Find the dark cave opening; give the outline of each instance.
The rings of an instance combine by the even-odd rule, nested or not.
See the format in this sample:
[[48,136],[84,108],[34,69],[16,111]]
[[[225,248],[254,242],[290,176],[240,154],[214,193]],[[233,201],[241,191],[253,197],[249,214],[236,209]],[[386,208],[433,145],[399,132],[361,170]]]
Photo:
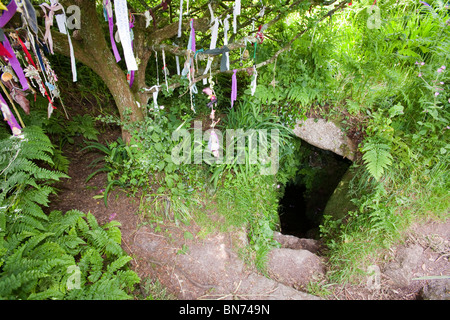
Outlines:
[[317,148],[302,141],[302,163],[295,177],[284,186],[284,194],[279,203],[280,232],[287,235],[292,235],[301,238],[306,238],[319,239],[319,226],[322,222],[323,214],[327,203],[345,173],[353,162],[332,152]]

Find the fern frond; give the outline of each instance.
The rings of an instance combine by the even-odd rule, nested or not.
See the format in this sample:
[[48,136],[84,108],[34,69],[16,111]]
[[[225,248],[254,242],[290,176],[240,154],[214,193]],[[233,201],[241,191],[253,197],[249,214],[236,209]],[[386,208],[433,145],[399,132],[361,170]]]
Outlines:
[[111,274],[117,271],[123,267],[130,261],[133,259],[129,256],[122,256],[120,257],[108,265],[107,269],[107,273],[109,273]]
[[49,228],[58,237],[68,230],[77,226],[77,222],[85,216],[83,212],[76,210],[71,210],[62,215],[62,213],[57,211],[50,214],[49,220],[50,224]]
[[122,287],[130,288],[135,285],[139,283],[141,279],[139,277],[134,271],[130,270],[120,270],[118,271],[117,272],[117,276],[116,276],[120,283]]
[[366,143],[362,150],[364,154],[363,159],[370,174],[378,181],[381,177],[388,166],[392,164],[392,160],[393,158],[390,152],[391,147],[386,144],[377,142],[370,142]]

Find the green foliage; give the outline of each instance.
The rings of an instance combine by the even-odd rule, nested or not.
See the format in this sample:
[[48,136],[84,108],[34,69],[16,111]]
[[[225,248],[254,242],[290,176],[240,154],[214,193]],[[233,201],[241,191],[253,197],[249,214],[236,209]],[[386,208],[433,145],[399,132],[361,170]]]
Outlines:
[[52,164],[53,146],[41,128],[31,126],[23,129],[24,139],[13,137],[0,141],[1,192],[0,197],[0,296],[4,299],[131,299],[129,292],[139,280],[138,276],[128,268],[127,263],[132,259],[120,248],[121,239],[120,224],[114,221],[100,227],[94,216],[73,210],[63,214],[57,210],[48,215],[41,209],[49,204],[48,195],[53,192],[50,182],[68,177],[64,174],[43,168],[35,163]]
[[[359,146],[361,155],[353,165],[358,172],[350,185],[350,193],[358,210],[351,212],[341,221],[326,217],[321,226],[322,234],[330,250],[330,264],[336,266],[331,273],[341,280],[363,274],[363,267],[400,236],[401,230],[414,220],[426,214],[447,217],[449,204],[448,193],[448,154],[450,146],[448,140],[450,114],[449,77],[448,69],[450,47],[448,23],[450,16],[444,1],[434,1],[431,6],[411,1],[389,1],[377,4],[381,10],[381,28],[368,29],[368,3],[355,3],[344,11],[334,14],[332,19],[318,24],[293,44],[290,55],[283,54],[277,58],[276,68],[258,68],[258,87],[253,99],[281,117],[282,122],[290,125],[306,115],[327,118],[342,123],[349,133],[360,132],[362,140]],[[302,17],[293,15],[290,20],[286,20],[284,32],[289,33],[292,25],[302,23]],[[299,168],[306,182],[314,183],[314,172],[306,168]],[[276,47],[266,49],[273,53]]]
[[0,202],[2,205],[2,214],[9,212],[9,217],[10,221],[16,221],[11,226],[16,232],[25,231],[32,232],[38,230],[42,230],[42,220],[46,217],[41,207],[48,205],[48,196],[53,190],[46,181],[57,180],[61,178],[67,178],[66,174],[49,170],[38,166],[34,161],[40,161],[49,164],[53,164],[52,159],[53,147],[50,141],[40,128],[36,127],[28,127],[23,130],[24,134],[23,139],[15,137],[8,138],[0,141],[0,159],[1,185]]
[[[148,206],[153,206],[156,212],[162,212],[164,217],[184,221],[190,218],[189,209],[186,203],[194,188],[202,184],[197,179],[198,173],[194,168],[187,165],[176,165],[172,159],[172,151],[178,142],[172,140],[172,133],[178,128],[189,125],[188,121],[182,122],[172,114],[168,114],[163,110],[158,110],[141,122],[130,124],[123,124],[132,136],[130,143],[126,144],[120,139],[106,146],[96,142],[88,144],[86,150],[98,151],[104,155],[92,162],[92,166],[102,165],[89,176],[88,180],[100,172],[107,172],[108,182],[104,194],[105,206],[107,199],[108,193],[114,185],[134,191],[141,189],[148,193],[146,199]],[[103,121],[110,122],[111,120],[103,117]]]
[[257,170],[252,170],[250,175],[245,175],[241,174],[234,176],[230,173],[227,174],[227,178],[218,189],[216,195],[218,212],[226,219],[226,223],[223,227],[229,225],[238,227],[245,227],[248,233],[249,247],[244,249],[243,253],[248,262],[254,261],[255,265],[260,271],[264,272],[267,253],[274,247],[278,247],[278,243],[273,239],[273,231],[277,229],[279,224],[278,213],[278,190],[274,176],[268,176],[260,175]]
[[[81,151],[90,150],[101,154],[103,155],[96,159],[90,164],[90,167],[95,168],[99,163],[103,163],[101,167],[97,169],[86,178],[86,182],[93,178],[96,175],[102,172],[107,173],[108,182],[103,195],[105,206],[107,206],[107,202],[109,191],[116,185],[122,188],[126,188],[131,185],[138,186],[142,185],[145,180],[145,178],[140,171],[132,170],[133,160],[133,155],[129,146],[125,144],[120,137],[118,140],[113,142],[106,146],[97,142],[90,142]],[[131,175],[131,181],[130,179],[129,174]]]
[[131,299],[127,291],[140,281],[136,274],[127,268],[127,263],[132,259],[124,253],[120,246],[120,231],[118,223],[110,223],[101,227],[96,222],[92,215],[73,210],[63,215],[60,211],[53,211],[43,225],[43,232],[23,232],[19,233],[7,232],[3,245],[6,251],[2,258],[4,262],[0,275],[0,295],[5,299],[66,299],[70,300]]
[[74,144],[77,137],[82,137],[87,140],[94,141],[98,140],[99,131],[96,128],[95,119],[88,114],[82,115],[75,115],[68,120],[60,109],[54,111],[49,119],[47,115],[48,100],[42,97],[36,97],[36,101],[30,101],[32,111],[29,116],[23,116],[26,126],[36,126],[41,128],[50,138],[53,144],[58,147],[52,152],[52,161],[50,164],[53,169],[67,173],[70,161],[63,153],[63,148],[67,143]]
[[384,171],[388,166],[392,164],[392,160],[393,158],[390,152],[390,148],[388,144],[378,142],[370,141],[366,141],[364,146],[361,150],[364,152],[363,159],[367,166],[369,173],[378,181],[382,175]]

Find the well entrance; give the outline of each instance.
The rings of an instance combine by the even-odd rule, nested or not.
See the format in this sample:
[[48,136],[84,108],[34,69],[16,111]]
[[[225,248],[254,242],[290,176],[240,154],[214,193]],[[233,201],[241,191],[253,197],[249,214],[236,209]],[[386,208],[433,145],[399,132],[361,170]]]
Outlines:
[[284,196],[280,199],[279,206],[279,211],[281,230],[282,233],[296,236],[302,238],[318,238],[319,232],[319,226],[322,222],[323,212],[328,201],[343,176],[350,166],[352,162],[332,152],[320,149],[301,140],[301,147],[298,152],[302,160],[296,176],[284,186]]

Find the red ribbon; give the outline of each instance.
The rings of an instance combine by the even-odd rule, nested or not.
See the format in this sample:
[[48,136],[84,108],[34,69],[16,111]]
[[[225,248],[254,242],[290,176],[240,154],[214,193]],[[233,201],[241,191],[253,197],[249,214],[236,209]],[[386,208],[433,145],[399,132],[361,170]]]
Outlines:
[[7,48],[3,48],[5,47],[0,43],[0,56],[1,56],[5,57],[10,58],[12,57],[10,53],[5,49]]
[[[17,36],[17,38],[27,58],[29,63],[37,70],[38,70],[30,54],[22,40],[21,40],[19,36]],[[45,95],[49,101],[50,104],[52,105],[53,109],[57,109],[53,104],[53,103],[45,87],[46,86],[43,86],[45,93]]]

